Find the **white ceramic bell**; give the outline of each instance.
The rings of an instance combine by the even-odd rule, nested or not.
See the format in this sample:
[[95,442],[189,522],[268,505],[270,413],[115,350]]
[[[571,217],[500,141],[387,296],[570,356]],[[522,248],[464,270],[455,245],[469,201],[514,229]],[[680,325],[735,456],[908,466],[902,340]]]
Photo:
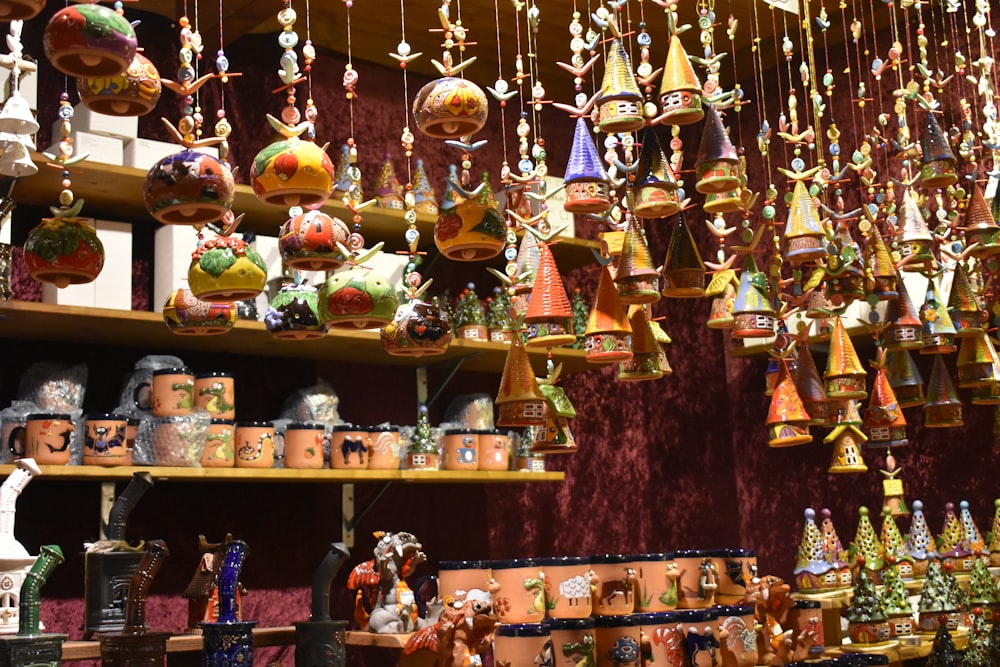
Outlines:
[[5,151],[0,158],[0,174],[17,178],[27,177],[36,174],[38,169],[28,153],[25,151],[23,155],[16,155],[16,151]]
[[9,132],[15,134],[35,134],[40,127],[31,111],[28,102],[16,89],[11,94],[0,111],[0,132]]

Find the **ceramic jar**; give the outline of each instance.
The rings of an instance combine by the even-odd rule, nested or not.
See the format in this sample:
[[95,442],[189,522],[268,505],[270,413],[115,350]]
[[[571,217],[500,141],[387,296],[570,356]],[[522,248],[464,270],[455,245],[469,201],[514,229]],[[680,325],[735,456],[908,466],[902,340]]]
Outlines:
[[12,456],[16,458],[33,458],[39,465],[64,465],[69,463],[75,430],[75,425],[70,414],[50,413],[31,413],[26,416],[24,427],[17,426],[9,433],[7,445]]
[[83,284],[91,282],[101,273],[105,259],[104,248],[89,220],[82,218],[55,218],[45,220],[30,231],[23,247],[25,264],[31,277],[39,281],[52,283],[61,288],[74,284]]
[[628,556],[615,554],[592,555],[590,561],[593,574],[593,615],[617,616],[631,614],[634,610],[635,597],[634,593],[635,573]]
[[[800,599],[795,601],[795,606],[787,611],[784,629],[793,631],[793,636],[798,636],[802,631],[806,630],[812,633],[815,642],[809,651],[812,655],[824,653],[825,643],[822,606],[821,601]],[[903,634],[913,634],[916,629],[912,614]]]
[[[144,180],[144,201],[152,217],[163,224],[201,225],[217,221],[230,212],[235,194],[235,184],[231,170],[216,157],[193,149],[184,149],[160,160],[149,169]],[[199,292],[192,287],[192,291]]]
[[160,98],[162,87],[161,77],[155,65],[141,53],[137,53],[126,70],[120,74],[96,78],[77,78],[76,87],[81,101],[87,108],[98,113],[114,116],[141,116],[153,110]]
[[284,457],[286,468],[303,468],[318,469],[323,468],[325,460],[324,455],[324,445],[328,439],[324,425],[320,423],[300,423],[295,422],[287,424],[284,434]]
[[478,470],[484,470],[507,471],[510,466],[510,445],[509,436],[505,430],[478,430]]
[[718,637],[718,616],[715,610],[707,609],[689,609],[679,611],[680,629],[683,636],[690,667],[716,667],[718,663],[719,644]]
[[591,616],[592,608],[590,565],[586,557],[556,557],[539,559],[540,565],[543,571],[543,578],[549,582],[546,592],[546,609],[545,613],[547,618],[586,618]]
[[382,470],[396,470],[400,468],[401,462],[401,447],[399,426],[374,426],[369,428],[368,437],[368,468]]
[[264,319],[267,331],[274,338],[284,340],[303,340],[324,338],[328,329],[319,318],[319,293],[316,288],[305,284],[284,284],[272,299]]
[[715,597],[715,604],[724,605],[732,605],[741,603],[745,599],[746,591],[746,583],[750,581],[757,566],[755,551],[751,549],[733,548],[729,549],[714,550],[710,553],[718,578],[718,586]]
[[331,467],[335,469],[366,469],[368,465],[368,450],[366,443],[368,436],[368,427],[358,427],[348,424],[339,424],[332,427],[330,446],[330,459]]
[[554,652],[549,640],[549,629],[541,624],[504,624],[498,626],[495,631],[493,643],[493,653],[494,665],[528,666],[553,664]]
[[241,301],[254,298],[262,292],[266,284],[267,276],[267,265],[254,247],[241,238],[230,236],[220,236],[205,241],[192,252],[192,258],[188,272],[188,283],[192,292],[198,299],[210,301]]
[[262,421],[237,422],[235,430],[235,467],[240,468],[273,468],[275,457],[275,431],[271,422]]
[[86,465],[101,465],[105,466],[124,465],[132,465],[132,454],[131,449],[127,444],[127,431],[128,421],[124,416],[106,413],[86,414],[85,421],[85,433],[82,462]]
[[444,470],[466,471],[478,469],[478,432],[473,429],[446,429],[443,434]]
[[189,289],[181,288],[172,292],[165,302],[162,313],[165,325],[174,333],[184,335],[218,335],[228,333],[235,324],[237,317],[236,303],[203,301],[197,298]]
[[449,600],[465,600],[468,592],[472,590],[487,591],[489,581],[491,576],[488,561],[476,560],[462,560],[458,561],[441,561],[438,568],[437,597],[447,605]]
[[299,270],[312,271],[332,271],[341,267],[345,262],[337,244],[347,245],[350,229],[344,221],[318,210],[311,210],[289,218],[281,227],[278,240],[279,250],[285,265]]
[[96,4],[71,4],[53,15],[46,26],[43,41],[44,53],[54,68],[66,75],[79,78],[113,76],[125,71],[136,55],[138,45],[135,33],[129,21],[111,8]]
[[638,554],[630,557],[631,567],[636,571],[636,596],[635,607],[637,612],[660,612],[676,610],[678,599],[678,581],[680,574],[674,561],[674,552],[664,552],[662,553]]
[[152,405],[151,403],[152,414],[157,417],[181,416],[191,414],[194,408],[194,376],[190,370],[184,367],[166,368],[154,370],[151,385]]
[[211,371],[196,374],[194,385],[195,407],[207,411],[213,419],[234,420],[236,415],[235,410],[235,381],[233,375],[225,372]]
[[678,609],[704,609],[713,606],[718,583],[718,577],[708,551],[702,550],[683,550],[675,552],[675,561],[680,572],[678,595]]
[[753,605],[717,606],[720,649],[723,667],[753,667],[757,665],[758,653],[756,640],[754,610]]
[[547,619],[543,622],[543,626],[548,629],[552,646],[553,660],[551,664],[555,667],[576,667],[579,663],[596,665],[595,628],[594,618],[584,619]]
[[527,559],[496,560],[491,563],[492,576],[499,590],[494,596],[495,608],[501,623],[540,623],[545,617],[546,606],[545,599],[545,586],[544,579],[541,575],[541,567],[538,559],[526,558]]
[[222,419],[212,419],[209,428],[204,450],[201,459],[201,466],[214,468],[221,467],[233,467],[235,463],[235,452],[234,448],[235,434],[235,422]]
[[637,666],[640,661],[640,629],[636,620],[631,614],[623,616],[598,616],[594,618],[595,647],[596,667],[622,667]]

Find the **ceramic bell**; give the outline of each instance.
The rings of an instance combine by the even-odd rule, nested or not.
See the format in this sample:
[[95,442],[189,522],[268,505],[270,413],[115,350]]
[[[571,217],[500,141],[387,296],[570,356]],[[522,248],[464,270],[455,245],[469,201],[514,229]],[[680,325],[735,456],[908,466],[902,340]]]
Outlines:
[[279,251],[286,266],[294,269],[314,271],[333,271],[339,269],[344,263],[344,258],[337,244],[346,244],[351,232],[347,224],[341,220],[318,210],[304,212],[287,219],[280,229],[278,241]]
[[988,335],[983,332],[975,336],[963,336],[956,363],[958,374],[958,387],[963,388],[971,388],[998,381],[993,375],[993,365],[996,352]]
[[14,135],[7,133],[0,133],[0,150],[2,154],[0,158],[0,174],[16,178],[23,178],[38,173],[38,168],[33,160],[29,151],[36,149],[30,135]]
[[955,157],[948,142],[933,112],[927,111],[921,139],[921,159],[920,180],[923,187],[928,189],[935,188],[946,188],[953,185],[959,180],[955,170]]
[[887,371],[884,362],[875,364],[875,376],[868,409],[864,418],[864,429],[868,437],[868,447],[899,447],[908,444],[906,433],[906,419],[889,382]]
[[436,198],[435,191],[428,178],[423,160],[417,158],[412,180],[415,202],[414,207],[417,213],[421,213],[431,215],[437,215],[439,211],[439,207]]
[[872,280],[871,293],[877,297],[879,301],[894,300],[898,297],[897,284],[897,275],[884,239],[876,226],[872,223],[868,233],[868,243],[865,250],[865,263],[869,268]]
[[642,226],[635,217],[630,215],[621,253],[617,261],[614,279],[622,304],[639,304],[654,303],[660,299],[660,274],[653,264]]
[[479,86],[467,79],[452,77],[443,77],[431,81],[422,87],[414,99],[412,110],[417,128],[428,137],[447,140],[457,140],[474,134],[485,126],[488,114],[488,102],[485,94]]
[[927,398],[924,407],[924,426],[928,428],[951,428],[963,426],[962,405],[951,379],[950,374],[944,363],[943,355],[935,355],[934,364],[927,392]]
[[56,69],[69,76],[80,78],[91,78],[115,76],[125,71],[133,60],[137,50],[137,42],[134,30],[128,20],[110,8],[94,3],[69,5],[52,16],[45,29],[43,43],[45,55]]
[[661,365],[660,356],[664,354],[647,316],[646,310],[640,305],[634,305],[629,307],[629,324],[632,331],[632,359],[619,362],[619,372],[617,377],[619,381],[634,381],[660,379],[665,375]]
[[646,122],[642,113],[643,97],[635,80],[629,58],[619,37],[615,37],[608,48],[600,94],[596,101],[598,117],[597,125],[600,132],[610,134],[637,131],[643,128]]
[[304,208],[316,208],[328,199],[333,189],[334,166],[324,148],[309,140],[302,140],[299,136],[309,128],[306,122],[293,128],[268,115],[267,120],[283,138],[264,147],[255,157],[251,166],[250,179],[255,196],[264,204],[285,208],[300,206]]
[[146,207],[155,219],[164,224],[202,225],[219,220],[230,213],[235,194],[235,185],[232,173],[227,165],[214,156],[187,148],[160,160],[149,169],[144,180],[144,196]]
[[722,213],[742,211],[748,208],[748,203],[752,194],[742,188],[737,188],[730,191],[706,194],[702,209],[708,213]]
[[137,53],[125,71],[119,74],[95,78],[79,78],[75,84],[82,103],[89,109],[98,113],[114,116],[142,116],[153,110],[160,98],[162,87],[160,74],[154,64],[143,53]]
[[567,164],[567,168],[564,178],[566,199],[562,206],[566,211],[575,214],[602,213],[610,209],[610,181],[596,148],[593,137],[586,119],[580,116],[576,122],[573,141]]
[[[552,347],[572,344],[577,339],[569,326],[572,316],[572,311],[564,285],[553,256],[547,244],[541,242],[538,246],[539,254],[539,262],[524,320],[527,328],[527,337],[525,344],[530,347]],[[612,283],[611,290],[615,291]]]
[[525,347],[520,336],[514,336],[508,351],[496,400],[499,413],[495,424],[500,427],[544,426],[550,414],[548,404],[545,397],[541,392]]
[[398,308],[393,321],[379,331],[383,347],[388,354],[395,356],[411,356],[415,357],[439,355],[446,352],[452,337],[452,326],[447,317],[439,308],[418,298],[412,298]]
[[227,333],[231,330],[237,319],[237,311],[236,304],[232,302],[213,302],[200,300],[187,288],[178,288],[171,293],[164,304],[162,313],[164,322],[173,333],[184,335],[217,335]]
[[983,324],[987,318],[985,313],[977,301],[969,280],[968,272],[961,262],[957,262],[954,267],[952,284],[948,304],[948,311],[955,330],[955,336],[960,337],[970,336],[975,337],[983,331]]
[[21,20],[27,20],[32,18],[39,14],[45,5],[45,0],[0,0],[0,20],[6,21]]
[[705,126],[701,139],[697,160],[695,164],[697,177],[695,188],[698,192],[704,194],[728,192],[740,188],[740,159],[722,122],[721,117],[713,104],[707,105]]
[[671,35],[659,93],[661,115],[658,120],[669,125],[684,125],[701,121],[705,114],[702,108],[701,84],[678,35],[675,33]]
[[758,270],[751,254],[740,276],[740,281],[733,307],[734,324],[731,334],[733,338],[769,337],[774,335],[776,318],[774,309],[771,303],[765,275]]
[[894,392],[900,407],[904,408],[921,406],[925,403],[923,381],[919,371],[909,352],[905,350],[888,351],[887,358],[887,374],[890,385]]
[[768,443],[770,447],[787,447],[809,443],[813,440],[809,430],[810,415],[806,411],[796,389],[788,367],[788,360],[780,359],[779,364],[779,373],[777,383],[771,398],[767,419],[767,425],[770,438]]
[[646,127],[640,137],[641,147],[635,181],[631,189],[633,196],[632,212],[635,216],[645,219],[652,219],[668,217],[680,212],[680,205],[677,181],[664,153],[653,127]]
[[91,219],[86,218],[57,216],[43,221],[30,231],[24,245],[24,261],[31,276],[38,281],[52,283],[61,288],[74,284],[90,283],[99,275],[104,265],[105,255],[103,245],[91,223]]
[[609,271],[607,267],[603,267],[596,292],[594,305],[591,311],[585,336],[585,344],[587,351],[587,361],[596,364],[610,363],[628,360],[632,357],[631,346],[631,329]]
[[364,329],[375,329],[391,322],[398,306],[398,300],[394,289],[382,275],[363,265],[382,249],[382,242],[353,259],[351,268],[332,273],[320,290],[320,317],[329,328]]
[[885,345],[888,350],[904,350],[921,348],[923,344],[921,335],[922,325],[917,309],[915,308],[905,285],[901,279],[897,279],[897,286],[898,294],[897,298],[890,301],[886,310],[886,320],[888,324],[885,337]]
[[840,221],[835,232],[834,251],[826,260],[824,270],[824,289],[831,302],[838,307],[865,298],[865,281],[866,277],[861,250],[851,234],[849,226],[844,221]]
[[0,132],[22,137],[27,146],[31,142],[31,148],[35,149],[30,136],[37,132],[40,127],[26,99],[16,88],[7,98],[0,113]]
[[662,270],[663,278],[662,295],[671,298],[697,298],[705,295],[705,279],[706,269],[685,218],[684,211],[679,211],[673,228]]
[[852,577],[847,563],[836,557],[838,555],[828,548],[815,522],[816,514],[814,508],[807,508],[804,513],[805,523],[797,554],[796,562],[793,572],[798,590],[806,595],[832,591],[843,590],[851,585]]
[[921,338],[922,346],[920,350],[921,354],[949,354],[955,352],[957,348],[955,344],[955,329],[944,301],[941,297],[933,280],[929,280],[925,300],[920,309],[920,317],[922,325],[922,333]]
[[393,164],[389,155],[386,155],[377,180],[374,186],[376,202],[381,207],[402,211],[405,207],[403,197],[404,189],[397,178]]
[[900,215],[902,219],[902,225],[898,250],[905,263],[900,267],[904,271],[921,271],[928,265],[933,265],[934,259],[932,252],[933,236],[919,207],[916,194],[911,188],[907,188],[904,193]]
[[323,338],[328,330],[319,315],[319,292],[315,287],[301,283],[285,283],[272,299],[264,318],[265,326],[271,337],[282,340],[305,340]]
[[798,353],[796,367],[793,373],[797,392],[809,417],[809,425],[826,426],[830,424],[830,403],[826,395],[825,388],[811,353],[806,345],[800,345],[797,349]]
[[219,236],[205,241],[193,251],[188,273],[189,288],[196,298],[206,301],[240,301],[254,298],[264,290],[267,278],[267,266],[255,248],[245,240],[234,236]]
[[446,182],[445,203],[451,205],[442,205],[434,229],[434,242],[440,252],[449,259],[457,261],[480,261],[497,256],[504,248],[506,237],[506,226],[497,208],[486,204],[471,193],[463,191],[454,169]]
[[975,183],[964,221],[964,228],[967,247],[965,253],[972,257],[981,260],[987,257],[1000,253],[1000,226],[994,218],[979,185]]
[[793,267],[823,259],[827,256],[824,227],[815,202],[803,182],[800,180],[795,182],[784,232],[786,247],[784,256]]
[[866,472],[867,468],[862,456],[861,450],[863,445],[867,440],[867,436],[858,428],[852,424],[839,424],[824,439],[824,444],[832,444],[833,452],[828,472],[832,474]]
[[832,399],[863,399],[867,397],[866,386],[866,373],[858,357],[853,344],[840,317],[835,320],[833,333],[831,337],[827,366],[824,375],[826,382],[827,396]]
[[578,449],[569,427],[569,420],[577,415],[575,410],[562,388],[555,385],[542,383],[538,387],[545,397],[549,410],[549,416],[544,427],[536,427],[534,437],[530,451],[537,454],[562,454],[573,453]]

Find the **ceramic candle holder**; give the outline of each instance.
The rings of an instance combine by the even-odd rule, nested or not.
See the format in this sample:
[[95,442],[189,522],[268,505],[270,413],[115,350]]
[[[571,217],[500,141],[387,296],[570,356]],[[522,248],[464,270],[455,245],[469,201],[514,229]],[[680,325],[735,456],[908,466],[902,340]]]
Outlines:
[[548,629],[553,650],[553,660],[552,664],[556,667],[574,667],[579,664],[597,665],[595,639],[594,621],[591,617],[583,619],[546,619],[542,626]]
[[493,579],[500,588],[499,592],[494,596],[495,604],[501,623],[539,623],[545,618],[545,583],[541,573],[541,567],[538,559],[494,560],[491,565]]
[[446,429],[444,433],[443,441],[444,457],[444,470],[477,470],[479,466],[478,456],[479,444],[479,433],[473,429]]
[[640,659],[640,629],[636,620],[632,614],[623,616],[598,616],[593,619],[595,627],[596,665],[600,667],[617,667],[621,665],[635,665]]
[[374,426],[369,429],[368,436],[368,469],[395,470],[400,469],[401,459],[400,429],[395,426]]
[[186,368],[165,368],[153,371],[153,376],[151,386],[152,403],[151,407],[153,415],[157,417],[166,417],[188,415],[194,410],[194,376],[191,371]]
[[546,595],[546,609],[545,613],[547,618],[586,618],[591,616],[592,608],[590,564],[586,557],[557,557],[555,558],[542,558],[540,562],[546,580],[550,582]]
[[553,650],[549,640],[549,630],[543,624],[506,624],[496,627],[493,643],[493,656],[495,665],[505,664],[512,665],[539,665],[552,664]]
[[229,420],[219,419],[212,419],[208,431],[206,442],[201,461],[202,467],[233,467],[235,463],[234,443],[235,439],[235,423]]
[[479,470],[488,470],[507,471],[510,466],[510,442],[506,431],[498,430],[481,430],[478,434],[478,466]]
[[634,590],[635,572],[631,567],[630,560],[626,555],[604,554],[592,556],[590,560],[593,577],[592,602],[594,615],[618,616],[633,613],[635,600]]
[[675,562],[673,552],[631,555],[630,567],[636,571],[636,596],[635,607],[637,612],[662,612],[676,610],[678,599],[678,581],[680,573]]
[[437,595],[439,599],[446,601],[450,599],[459,600],[465,600],[468,592],[475,589],[486,592],[491,575],[488,561],[474,560],[464,560],[462,561],[440,561],[438,569]]
[[82,463],[86,465],[102,465],[106,466],[121,465],[131,465],[132,459],[132,452],[127,443],[127,436],[128,420],[124,416],[113,414],[99,413],[97,414],[87,414],[85,418],[85,434]]
[[236,416],[235,407],[235,381],[233,376],[228,373],[212,371],[199,373],[195,376],[194,387],[194,393],[195,407],[207,411],[213,419],[234,420]]
[[284,447],[285,465],[289,468],[304,468],[318,469],[323,468],[325,460],[324,455],[324,447],[327,437],[324,425],[320,423],[293,423],[287,425],[284,434]]
[[237,422],[235,430],[235,466],[239,468],[273,468],[275,457],[275,431],[271,422],[257,421]]
[[335,469],[368,469],[368,448],[366,442],[368,438],[368,428],[355,426],[347,424],[340,424],[333,427],[331,435],[330,448],[330,459],[331,467]]
[[71,415],[58,413],[32,413],[27,415],[24,428],[19,426],[11,430],[7,443],[11,455],[16,458],[33,458],[39,465],[64,465],[69,463],[71,444],[74,437],[75,427]]

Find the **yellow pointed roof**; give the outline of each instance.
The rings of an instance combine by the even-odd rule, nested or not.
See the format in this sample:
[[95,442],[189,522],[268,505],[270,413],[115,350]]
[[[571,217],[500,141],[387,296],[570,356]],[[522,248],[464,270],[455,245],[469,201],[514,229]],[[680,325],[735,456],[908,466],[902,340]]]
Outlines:
[[784,233],[785,237],[789,239],[807,236],[822,237],[824,233],[823,226],[818,210],[804,183],[800,180],[795,183],[789,208],[788,218]]
[[962,341],[959,350],[955,366],[960,367],[975,364],[993,364],[993,359],[992,344],[989,340],[988,336],[984,331],[973,335],[962,337]]
[[878,278],[883,278],[895,276],[896,274],[888,249],[880,232],[875,224],[872,224],[867,248],[869,258],[868,262],[872,269],[873,275]]
[[512,402],[541,400],[545,399],[539,388],[538,383],[531,366],[531,362],[520,336],[515,331],[506,359],[500,385],[496,399],[497,404]]
[[590,314],[585,335],[614,332],[629,333],[631,328],[609,270],[606,266],[601,268],[601,273],[595,297],[595,302]]
[[659,93],[662,96],[676,91],[689,90],[701,92],[701,84],[679,37],[676,33],[671,36],[666,60],[663,71]]
[[968,273],[961,262],[956,262],[953,274],[953,279],[949,297],[948,310],[952,312],[971,313],[980,314],[980,309],[969,281]]
[[628,56],[620,39],[615,37],[610,47],[605,63],[605,71],[602,81],[600,98],[597,103],[616,98],[634,98],[638,100],[642,100],[642,95],[634,78]]
[[653,263],[648,245],[642,228],[636,217],[630,215],[628,225],[624,240],[621,253],[618,258],[615,282],[623,282],[633,278],[640,278],[646,276],[657,276],[658,272]]
[[854,346],[848,334],[841,318],[837,317],[834,322],[834,327],[830,340],[828,361],[825,374],[825,378],[845,376],[862,376],[867,375],[858,357]]

